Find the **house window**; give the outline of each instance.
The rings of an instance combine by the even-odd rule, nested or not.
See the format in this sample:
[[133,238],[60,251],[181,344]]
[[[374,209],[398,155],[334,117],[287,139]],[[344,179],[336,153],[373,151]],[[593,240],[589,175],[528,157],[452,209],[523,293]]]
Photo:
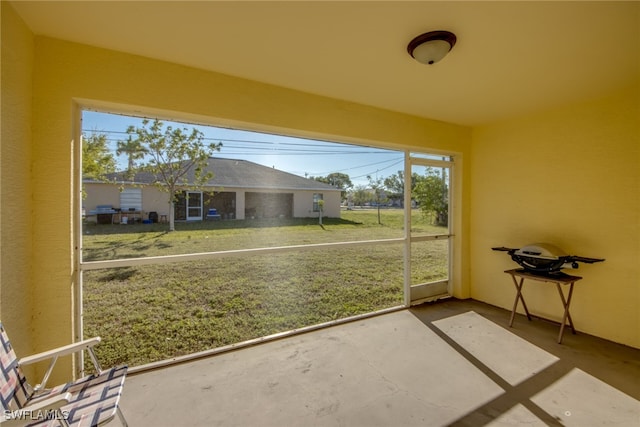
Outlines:
[[323,200],[323,194],[321,193],[314,193],[313,196],[313,211],[315,212],[319,212],[320,210],[320,204],[319,202]]

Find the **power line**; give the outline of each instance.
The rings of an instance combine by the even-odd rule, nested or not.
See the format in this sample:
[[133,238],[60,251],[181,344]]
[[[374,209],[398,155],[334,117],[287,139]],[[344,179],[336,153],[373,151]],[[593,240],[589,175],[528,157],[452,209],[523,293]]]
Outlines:
[[[389,155],[389,152],[381,151],[365,151],[361,149],[338,150],[328,147],[321,149],[323,147],[309,145],[310,149],[298,148],[278,148],[276,143],[274,147],[257,147],[242,145],[223,145],[220,152],[225,154],[252,155],[306,155],[310,154],[325,155],[366,155],[370,154],[381,155]],[[118,140],[107,140],[110,146],[115,148]],[[247,150],[245,151],[227,151],[225,150]]]
[[[245,139],[204,137],[203,140],[207,141],[222,142],[222,148],[220,154],[226,156],[299,156],[320,155],[324,156],[339,155],[373,155],[383,154],[387,155],[394,154],[394,151],[369,147],[355,148],[351,145],[326,141],[306,140],[294,142],[288,141],[265,141]],[[363,178],[403,163],[404,159],[393,158],[376,162],[331,171],[310,173],[306,172],[296,173],[300,175],[322,176],[361,169],[393,162],[388,165],[351,178],[356,179]],[[131,133],[124,131],[109,130],[83,129],[83,132],[94,134],[103,134],[107,136],[106,141],[110,146],[115,148],[122,139],[109,138],[108,136],[123,135],[131,136]],[[280,138],[289,138],[285,136]]]
[[[266,141],[230,138],[224,138],[204,137],[203,140],[208,141],[215,141],[225,143],[241,143],[258,144],[274,146],[292,146],[309,147],[324,148],[328,145],[332,146],[331,148],[338,150],[341,146],[346,150],[353,150],[351,145],[338,143],[334,142],[324,141],[305,140],[305,142],[273,141]],[[110,130],[94,131],[96,130],[83,129],[83,132],[88,132],[100,134],[113,134],[132,135],[127,132]],[[377,153],[388,154],[388,150],[378,149],[367,147],[375,151],[367,152],[368,154]],[[116,142],[123,141],[120,139],[105,138],[109,142]]]
[[370,172],[366,174],[354,177],[349,177],[352,179],[357,179],[370,176],[374,174],[372,173],[376,173],[384,170],[389,169],[394,166],[400,164],[404,162],[404,159],[397,161],[394,163],[382,169],[378,169],[374,172]]

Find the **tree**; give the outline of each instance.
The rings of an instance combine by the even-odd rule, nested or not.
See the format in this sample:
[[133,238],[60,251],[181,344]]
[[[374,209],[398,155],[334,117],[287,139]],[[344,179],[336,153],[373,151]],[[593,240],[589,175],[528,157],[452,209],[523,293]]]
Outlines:
[[378,178],[374,180],[371,176],[366,176],[369,182],[369,186],[373,191],[377,208],[378,225],[381,225],[380,205],[387,200],[387,198],[384,189],[385,189],[382,178]]
[[341,189],[341,198],[344,199],[347,195],[347,191],[353,187],[353,184],[350,179],[349,175],[342,173],[332,173],[324,177],[312,177],[314,180],[328,184]]
[[424,216],[427,216],[434,212],[435,216],[435,225],[448,226],[448,186],[444,170],[440,172],[430,166],[426,171],[425,176],[421,176],[416,185],[414,191],[414,197],[418,202]]
[[399,171],[395,174],[391,175],[384,179],[384,186],[388,189],[389,193],[388,195],[390,198],[403,199],[404,191],[404,171]]
[[135,161],[138,160],[143,159],[146,153],[146,151],[139,140],[133,140],[130,134],[126,141],[118,141],[117,146],[116,155],[126,154],[127,158],[127,173],[133,173],[135,169]]
[[[403,206],[404,196],[404,171],[399,171],[395,174],[391,175],[384,179],[384,185],[388,192],[387,196],[392,199],[396,199],[401,201],[401,205]],[[411,176],[411,191],[413,191],[417,182],[420,178],[419,174],[413,172]]]
[[116,171],[116,161],[113,155],[108,148],[106,135],[93,132],[88,136],[82,135],[82,175],[84,179],[105,180],[107,175]]
[[372,200],[370,193],[365,185],[357,185],[354,190],[351,191],[351,198],[354,204],[360,206]]
[[320,199],[321,200],[318,200],[319,219],[319,223],[322,227],[322,221],[324,206],[325,203],[324,200]]
[[219,151],[222,145],[221,143],[204,143],[204,133],[194,128],[190,131],[186,128],[174,128],[170,125],[163,129],[164,125],[158,118],[152,122],[146,119],[142,123],[142,127],[137,127],[130,126],[126,131],[131,135],[136,135],[131,144],[139,144],[146,154],[145,161],[137,169],[142,172],[147,172],[155,178],[154,185],[160,190],[169,194],[170,209],[169,214],[169,231],[175,231],[175,204],[178,193],[184,190],[197,190],[213,177],[213,173],[206,170],[209,158],[215,151]]

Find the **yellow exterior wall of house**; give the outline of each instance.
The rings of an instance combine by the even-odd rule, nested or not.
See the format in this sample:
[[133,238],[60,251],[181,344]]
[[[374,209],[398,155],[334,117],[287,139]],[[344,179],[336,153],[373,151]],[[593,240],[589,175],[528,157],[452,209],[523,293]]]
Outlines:
[[[504,253],[490,250],[495,246],[519,247],[536,242],[553,243],[570,254],[606,259],[604,263],[584,264],[569,273],[584,277],[576,286],[570,308],[577,330],[640,348],[640,116],[638,87],[608,97],[474,129],[471,160],[472,195],[471,236],[471,297],[511,310],[515,293],[511,278],[502,271],[518,266]],[[553,285],[525,281],[524,293],[530,311],[558,321],[564,309]]]
[[[98,205],[110,205],[114,208],[121,208],[120,203],[120,186],[106,183],[85,183],[84,185],[86,196],[83,201],[83,207],[86,213],[87,221],[96,222],[96,217],[90,214],[91,211],[95,210]],[[161,191],[153,186],[142,187],[142,207],[145,220],[149,212],[155,212],[159,215],[168,215],[169,207],[168,194]]]
[[32,90],[34,37],[17,14],[2,1],[1,16],[1,81],[0,172],[0,318],[7,330],[17,354],[28,355],[34,348],[32,317],[34,312],[43,308],[32,305],[34,263],[31,255],[35,237],[32,228],[34,205],[31,200],[33,185],[31,172],[32,158],[31,130],[32,116]]
[[114,185],[99,183],[84,183],[84,189],[86,195],[82,202],[83,208],[87,217],[88,221],[92,221],[96,219],[89,213],[96,209],[98,205],[110,205],[115,208],[120,207],[120,192],[118,186]]
[[296,197],[294,197],[293,216],[296,217],[318,217],[318,213],[313,211],[313,197],[314,193],[322,193],[324,202],[325,202],[324,207],[323,216],[326,217],[340,218],[340,211],[341,193],[335,191],[327,192],[307,190],[301,190],[296,192]]
[[[83,201],[83,207],[86,213],[87,221],[95,222],[97,218],[90,212],[95,210],[98,205],[110,205],[115,208],[120,208],[120,186],[106,183],[84,183],[86,197]],[[170,208],[167,193],[162,192],[154,186],[144,186],[142,190],[142,205],[144,220],[150,212],[155,212],[161,215],[168,215]],[[320,191],[304,190],[281,190],[285,193],[294,193],[294,204],[292,213],[294,217],[317,217],[317,213],[313,213],[313,195]],[[324,217],[340,218],[341,193],[337,191],[323,192],[325,203]],[[228,191],[237,192],[236,203],[245,197],[245,191],[270,193],[274,190],[245,190],[227,189]],[[233,217],[244,220],[244,201],[237,207]],[[118,215],[114,221],[118,222]]]

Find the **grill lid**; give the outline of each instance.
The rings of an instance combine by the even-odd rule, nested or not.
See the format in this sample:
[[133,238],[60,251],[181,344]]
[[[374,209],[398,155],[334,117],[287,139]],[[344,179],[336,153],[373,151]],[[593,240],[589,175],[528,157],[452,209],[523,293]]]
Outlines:
[[523,247],[514,251],[514,254],[522,256],[526,256],[544,259],[554,260],[558,260],[563,257],[567,257],[569,255],[556,246],[548,243],[535,243]]

